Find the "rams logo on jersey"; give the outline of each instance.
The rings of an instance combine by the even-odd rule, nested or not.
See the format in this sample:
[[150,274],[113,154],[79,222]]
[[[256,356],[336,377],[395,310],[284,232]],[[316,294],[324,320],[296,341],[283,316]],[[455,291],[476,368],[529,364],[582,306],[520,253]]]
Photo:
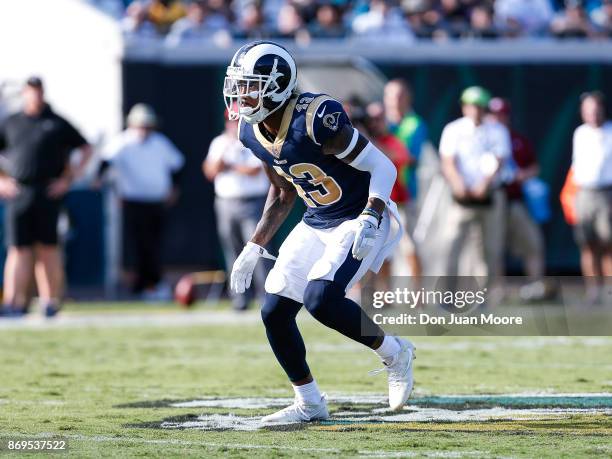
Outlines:
[[322,122],[325,127],[333,131],[337,131],[338,129],[340,117],[341,112],[337,112],[329,114],[328,114],[324,116]]

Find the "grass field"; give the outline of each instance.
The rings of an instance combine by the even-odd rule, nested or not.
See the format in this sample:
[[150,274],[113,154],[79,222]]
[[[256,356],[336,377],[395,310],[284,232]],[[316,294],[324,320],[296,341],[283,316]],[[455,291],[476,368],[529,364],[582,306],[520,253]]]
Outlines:
[[367,371],[380,366],[375,355],[302,315],[301,326],[308,347],[309,363],[321,387],[330,395],[332,419],[326,423],[260,429],[256,418],[274,410],[293,395],[269,348],[256,311],[237,316],[220,308],[184,312],[172,307],[153,308],[134,305],[84,307],[72,304],[58,321],[0,321],[0,439],[63,437],[69,442],[69,451],[56,456],[87,457],[563,457],[612,457],[612,338],[596,337],[549,338],[537,337],[472,338],[416,337],[415,393],[412,403],[399,416],[385,411],[385,376],[368,376]]

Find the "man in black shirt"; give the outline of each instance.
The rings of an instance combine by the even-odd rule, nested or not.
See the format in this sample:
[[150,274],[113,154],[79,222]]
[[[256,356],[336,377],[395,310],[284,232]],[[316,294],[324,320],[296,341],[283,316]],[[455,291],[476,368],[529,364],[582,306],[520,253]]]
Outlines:
[[[25,313],[28,300],[28,290],[33,266],[38,289],[38,295],[48,317],[57,314],[62,293],[64,278],[60,252],[58,246],[57,223],[62,200],[74,179],[81,174],[91,154],[91,148],[75,128],[64,119],[55,113],[45,101],[42,81],[36,77],[30,77],[23,90],[24,105],[21,111],[7,118],[0,126],[0,151],[4,150],[0,165],[0,197],[5,200],[5,234],[8,251],[5,268],[3,308],[0,314],[17,315]],[[79,164],[71,167],[70,152],[77,147],[81,152]]]

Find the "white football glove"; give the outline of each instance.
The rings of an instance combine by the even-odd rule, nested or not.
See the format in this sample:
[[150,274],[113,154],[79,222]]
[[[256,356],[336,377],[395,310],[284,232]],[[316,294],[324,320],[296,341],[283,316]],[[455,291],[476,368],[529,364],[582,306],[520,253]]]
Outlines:
[[373,247],[374,247],[378,231],[378,221],[374,216],[362,214],[356,219],[358,227],[355,233],[355,237],[352,248],[352,256],[358,260],[363,260],[369,254]]
[[260,257],[262,257],[274,260],[277,258],[267,252],[265,248],[251,242],[248,242],[234,263],[232,269],[230,280],[230,287],[239,294],[245,292],[251,285],[253,271]]

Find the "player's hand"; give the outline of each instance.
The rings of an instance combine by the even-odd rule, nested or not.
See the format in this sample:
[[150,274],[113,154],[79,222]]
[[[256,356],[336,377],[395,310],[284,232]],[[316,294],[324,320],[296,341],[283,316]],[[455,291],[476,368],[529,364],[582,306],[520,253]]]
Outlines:
[[250,286],[254,269],[260,257],[274,259],[276,258],[269,254],[265,248],[251,242],[248,242],[234,263],[232,269],[230,280],[230,286],[236,293],[244,293]]
[[352,248],[352,255],[356,260],[361,260],[368,256],[375,244],[378,231],[378,221],[374,216],[362,214],[356,219],[357,225],[357,229],[355,233],[355,237]]
[[455,184],[451,184],[451,189],[453,196],[457,201],[461,202],[464,200],[468,197],[468,189],[461,183],[457,183]]
[[483,181],[475,186],[471,191],[470,194],[472,198],[479,200],[483,200],[488,196],[489,192],[489,187],[487,182]]
[[19,191],[19,187],[16,181],[11,177],[5,176],[0,178],[0,198],[5,199],[12,199],[18,195]]

